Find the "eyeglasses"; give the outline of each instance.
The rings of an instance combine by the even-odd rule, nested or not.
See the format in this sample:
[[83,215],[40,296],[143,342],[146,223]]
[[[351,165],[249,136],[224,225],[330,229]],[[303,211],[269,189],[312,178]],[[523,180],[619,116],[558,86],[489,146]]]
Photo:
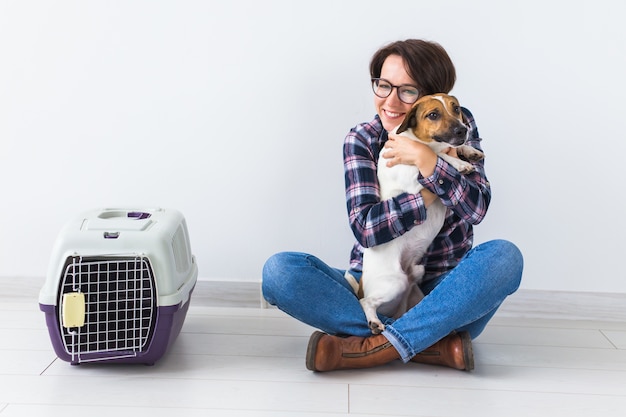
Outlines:
[[407,104],[412,104],[416,102],[419,97],[419,92],[416,87],[408,84],[405,84],[398,86],[392,84],[387,80],[380,78],[372,78],[372,88],[375,95],[381,98],[385,98],[390,96],[395,87],[397,90],[398,98],[403,102]]

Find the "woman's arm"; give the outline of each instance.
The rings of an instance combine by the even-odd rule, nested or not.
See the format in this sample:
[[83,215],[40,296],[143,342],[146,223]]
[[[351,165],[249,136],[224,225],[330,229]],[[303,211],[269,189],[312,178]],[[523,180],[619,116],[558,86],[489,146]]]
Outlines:
[[421,194],[412,194],[404,193],[385,201],[380,201],[380,195],[377,177],[377,162],[381,125],[375,126],[371,124],[364,124],[352,129],[347,136],[344,143],[344,165],[346,200],[350,226],[358,243],[366,248],[387,242],[405,233],[415,224],[422,223],[426,216],[426,208]]

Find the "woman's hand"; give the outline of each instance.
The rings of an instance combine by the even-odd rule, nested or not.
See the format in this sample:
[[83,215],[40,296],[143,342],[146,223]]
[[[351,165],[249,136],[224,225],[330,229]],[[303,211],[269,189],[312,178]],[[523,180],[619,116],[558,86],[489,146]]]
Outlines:
[[417,167],[421,174],[425,177],[431,176],[434,172],[438,157],[432,149],[423,143],[415,141],[405,137],[391,134],[389,134],[387,142],[384,146],[387,150],[383,156],[386,160],[386,166],[391,167],[399,164],[412,165]]
[[[433,174],[434,172],[438,157],[430,147],[422,143],[410,139],[403,136],[388,134],[388,140],[385,145],[386,151],[383,156],[386,160],[386,165],[389,167],[400,164],[415,165],[423,176],[427,177]],[[425,189],[420,190],[425,206],[428,207],[438,198],[435,194]],[[455,148],[451,147],[445,152],[454,157],[458,157]]]

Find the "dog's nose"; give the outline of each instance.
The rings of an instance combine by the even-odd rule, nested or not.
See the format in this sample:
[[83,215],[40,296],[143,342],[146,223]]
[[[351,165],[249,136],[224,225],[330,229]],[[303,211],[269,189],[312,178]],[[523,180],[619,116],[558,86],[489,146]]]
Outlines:
[[467,127],[466,127],[463,125],[459,126],[457,126],[454,130],[454,134],[458,137],[465,137],[465,136],[467,133]]

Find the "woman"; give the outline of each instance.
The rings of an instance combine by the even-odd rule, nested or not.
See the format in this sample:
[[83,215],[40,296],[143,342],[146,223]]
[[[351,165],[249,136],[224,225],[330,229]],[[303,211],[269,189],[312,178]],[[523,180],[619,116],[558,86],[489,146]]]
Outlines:
[[[470,371],[474,367],[471,340],[479,335],[505,298],[517,290],[521,279],[523,264],[522,254],[514,244],[503,240],[490,241],[473,248],[473,225],[482,222],[492,196],[482,161],[475,163],[475,173],[461,175],[427,146],[403,137],[387,134],[400,124],[418,97],[440,92],[449,93],[456,80],[455,68],[445,50],[437,43],[411,39],[392,43],[378,50],[372,58],[370,65],[376,115],[372,121],[358,125],[349,132],[344,142],[344,165],[347,206],[350,224],[356,239],[351,255],[349,274],[360,280],[363,248],[387,242],[425,220],[428,206],[438,197],[448,209],[445,225],[423,258],[426,274],[420,286],[426,297],[398,319],[380,317],[386,328],[380,335],[372,335],[359,301],[345,275],[346,271],[331,267],[312,255],[289,252],[276,254],[266,261],[263,271],[263,294],[267,301],[295,318],[323,331],[314,333],[309,342],[306,361],[307,369],[321,371],[378,366],[396,359],[447,366]],[[383,146],[390,149],[385,155],[387,165],[414,164],[420,171],[417,179],[425,188],[418,194],[403,194],[386,201],[380,201],[376,172],[378,155]],[[463,109],[471,130],[468,144],[481,150],[477,127],[471,113]]]

